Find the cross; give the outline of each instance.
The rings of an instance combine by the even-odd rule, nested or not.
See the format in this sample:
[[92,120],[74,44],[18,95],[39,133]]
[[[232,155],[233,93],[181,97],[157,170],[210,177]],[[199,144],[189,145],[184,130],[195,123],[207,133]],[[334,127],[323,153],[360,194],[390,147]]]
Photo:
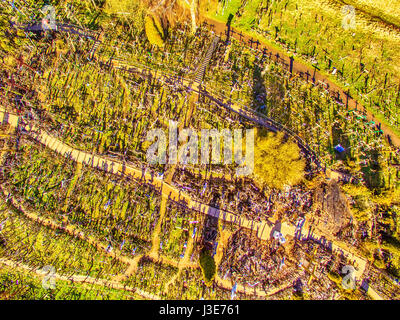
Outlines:
[[264,46],[263,50],[262,54],[263,54],[262,58],[264,59],[267,55],[268,51]]
[[334,94],[337,96],[335,97],[337,101],[341,101],[341,99],[339,91],[335,91]]
[[249,42],[251,46],[252,49],[253,47],[252,48],[253,43],[255,43],[252,38],[251,40],[250,38]]
[[227,38],[226,42],[228,45],[230,37],[231,25],[232,20],[234,16],[232,15],[234,14],[230,14],[228,18],[227,25],[226,23],[227,29]]
[[257,47],[256,49],[258,50],[258,45],[259,47],[260,43],[258,39],[257,40],[255,43]]
[[237,33],[240,38],[239,40],[241,41],[243,36],[244,35],[240,32],[241,33]]
[[9,88],[12,89],[15,87],[22,90],[27,91],[28,91],[28,89],[20,86],[16,84],[15,80],[14,79],[12,75],[11,78],[8,80],[6,80],[7,84],[11,87]]
[[25,63],[22,56],[23,55],[19,55],[17,59],[16,60],[18,63],[18,68],[22,68],[20,67],[25,66],[31,70],[35,72],[37,71],[30,66]]
[[293,71],[293,67],[294,57],[292,56],[290,56],[290,72],[292,75]]
[[346,109],[348,106],[349,97],[351,100],[352,98],[350,94],[350,90],[346,91],[348,92],[344,92],[344,93],[346,97]]

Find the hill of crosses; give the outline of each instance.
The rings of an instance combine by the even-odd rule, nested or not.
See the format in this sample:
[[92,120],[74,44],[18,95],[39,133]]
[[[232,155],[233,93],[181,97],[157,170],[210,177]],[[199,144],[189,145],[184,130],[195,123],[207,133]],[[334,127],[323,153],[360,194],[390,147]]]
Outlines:
[[400,298],[400,43],[400,3],[387,0],[133,0],[5,0],[0,3],[0,300],[227,300],[231,305],[237,300],[396,300]]

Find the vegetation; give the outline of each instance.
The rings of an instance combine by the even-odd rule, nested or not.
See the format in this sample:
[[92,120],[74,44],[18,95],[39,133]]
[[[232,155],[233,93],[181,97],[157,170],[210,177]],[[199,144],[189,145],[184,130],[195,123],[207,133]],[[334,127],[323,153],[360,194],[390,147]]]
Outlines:
[[305,161],[301,159],[299,149],[296,143],[289,141],[284,143],[284,135],[282,132],[275,135],[272,133],[268,133],[265,135],[259,135],[256,140],[255,145],[255,170],[254,174],[256,178],[264,188],[266,186],[272,188],[282,189],[286,186],[290,186],[298,184],[303,178],[305,166]]

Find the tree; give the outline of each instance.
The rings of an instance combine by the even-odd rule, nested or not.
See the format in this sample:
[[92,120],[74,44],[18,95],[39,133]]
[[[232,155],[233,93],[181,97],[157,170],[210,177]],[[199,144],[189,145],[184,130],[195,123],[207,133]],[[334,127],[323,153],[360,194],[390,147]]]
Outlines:
[[294,142],[284,140],[284,133],[280,132],[276,134],[259,131],[255,143],[255,152],[254,156],[255,162],[254,171],[254,175],[256,179],[263,187],[267,186],[271,188],[281,189],[285,186],[290,186],[300,183],[304,175],[305,164],[305,160],[300,158],[300,151],[298,145]]

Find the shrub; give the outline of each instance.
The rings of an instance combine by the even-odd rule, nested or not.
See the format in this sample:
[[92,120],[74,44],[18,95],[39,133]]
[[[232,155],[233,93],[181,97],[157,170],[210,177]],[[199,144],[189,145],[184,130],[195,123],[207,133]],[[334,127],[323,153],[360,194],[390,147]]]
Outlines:
[[210,251],[206,250],[203,249],[200,254],[200,266],[202,270],[205,284],[209,287],[211,285],[216,273],[216,267],[215,262],[212,256],[211,255]]

